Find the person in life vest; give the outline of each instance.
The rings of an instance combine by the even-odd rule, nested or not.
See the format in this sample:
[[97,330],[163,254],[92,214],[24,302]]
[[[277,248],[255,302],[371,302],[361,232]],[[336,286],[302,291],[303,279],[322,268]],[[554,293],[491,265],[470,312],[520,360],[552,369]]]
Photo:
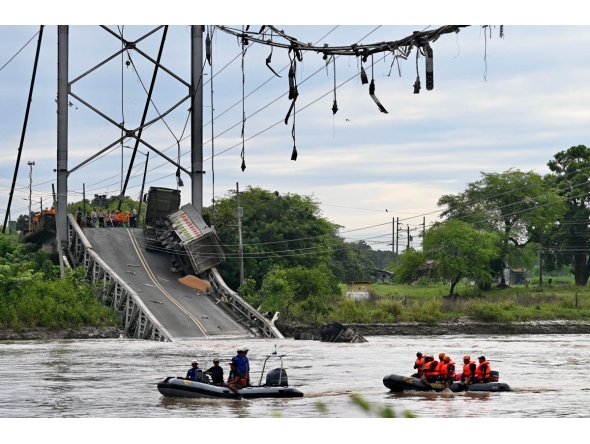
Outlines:
[[424,358],[424,362],[422,370],[422,375],[420,379],[423,384],[431,388],[430,382],[435,382],[438,378],[440,373],[438,367],[439,362],[434,360],[433,355],[428,355]]
[[440,379],[445,382],[447,390],[454,381],[454,377],[456,373],[456,367],[455,363],[450,356],[446,355],[443,361],[443,365],[441,370]]
[[55,209],[53,205],[49,211],[49,214],[55,214]]
[[128,227],[127,228],[130,226],[130,215],[129,211],[125,211],[124,214],[123,220],[124,224],[124,227]]
[[440,352],[438,356],[439,357],[438,366],[437,371],[438,369],[439,374],[439,376],[442,371],[442,367],[444,366],[444,361],[445,353]]
[[415,363],[413,368],[417,371],[419,377],[421,377],[423,373],[422,372],[422,368],[425,360],[421,352],[417,352],[416,355],[417,359],[416,357]]
[[465,355],[463,359],[464,364],[461,379],[462,383],[463,381],[466,385],[470,385],[475,379],[476,367],[477,367],[475,361],[472,361],[469,355]]
[[191,368],[189,369],[185,378],[187,380],[196,381],[197,379],[197,374],[203,371],[198,367],[198,362],[193,360]]
[[122,227],[123,225],[123,215],[121,211],[120,210],[116,210],[114,218],[114,227]]
[[484,356],[478,357],[479,365],[477,366],[475,374],[476,378],[479,382],[488,383],[490,382],[490,377],[491,367],[489,363]]

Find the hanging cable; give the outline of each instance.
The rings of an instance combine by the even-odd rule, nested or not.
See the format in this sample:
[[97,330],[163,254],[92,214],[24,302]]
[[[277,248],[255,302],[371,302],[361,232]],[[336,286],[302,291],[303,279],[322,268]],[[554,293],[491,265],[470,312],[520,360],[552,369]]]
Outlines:
[[[242,172],[246,169],[245,158],[245,125],[246,121],[245,108],[245,98],[244,100],[245,92],[245,70],[244,66],[245,62],[245,46],[247,42],[246,38],[242,37],[241,41],[242,47],[242,61],[241,65],[242,73],[242,129],[241,133],[242,143],[241,157],[242,161],[241,168]],[[244,27],[242,24],[242,32],[244,32]]]
[[387,114],[388,112],[380,102],[378,98],[376,97],[375,92],[374,71],[374,64],[373,55],[371,55],[371,64],[372,76],[369,89],[369,93],[371,97],[378,107],[378,108],[382,113]]
[[[216,211],[215,188],[215,171],[214,166],[215,152],[214,143],[215,139],[214,130],[214,97],[213,80],[214,76],[213,71],[213,60],[212,51],[210,47],[210,55],[209,59],[210,69],[210,82],[211,106],[210,104],[211,112],[211,159],[212,181],[212,205],[213,225],[217,227],[216,220]],[[211,38],[216,31],[209,26],[208,37],[211,32]],[[213,38],[209,39],[211,45],[211,39]]]
[[336,81],[336,59],[333,55],[332,57],[333,61],[334,87],[333,108],[332,106],[333,115],[337,114],[338,108],[337,104],[336,89],[337,86]]
[[[121,195],[123,188],[124,154],[124,129],[125,125],[124,110],[124,53],[122,50],[121,55],[121,114],[122,118],[121,127],[121,172],[120,191]],[[121,25],[120,29],[118,24],[117,27],[121,36],[121,49],[124,49],[124,25]]]
[[416,47],[416,73],[417,75],[416,80],[413,86],[414,88],[414,94],[419,94],[421,87],[420,82],[420,78],[418,68],[419,48],[420,47]]

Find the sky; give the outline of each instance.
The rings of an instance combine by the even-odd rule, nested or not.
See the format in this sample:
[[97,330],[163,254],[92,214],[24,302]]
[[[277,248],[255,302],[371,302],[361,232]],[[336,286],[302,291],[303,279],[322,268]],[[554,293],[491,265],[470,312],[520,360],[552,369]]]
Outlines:
[[[392,55],[374,57],[375,94],[390,113],[380,113],[358,75],[358,60],[342,57],[336,60],[336,85],[336,94],[339,111],[332,115],[334,76],[332,63],[327,70],[320,54],[305,53],[297,74],[299,96],[297,103],[296,130],[297,161],[290,161],[292,148],[291,125],[282,123],[289,107],[287,70],[281,71],[282,78],[276,78],[264,64],[271,48],[252,44],[244,57],[245,99],[245,172],[240,171],[242,96],[241,50],[235,38],[217,30],[213,40],[214,175],[215,196],[222,197],[239,182],[240,188],[259,187],[272,191],[312,195],[320,204],[323,216],[342,226],[341,233],[349,240],[365,239],[376,249],[390,249],[393,216],[402,219],[401,231],[411,227],[414,246],[420,247],[419,229],[425,216],[427,225],[438,219],[437,201],[442,195],[461,192],[467,183],[478,180],[481,172],[502,172],[511,168],[547,174],[546,162],[557,152],[579,144],[589,144],[590,90],[587,85],[590,56],[590,29],[586,26],[504,26],[504,39],[499,38],[499,24],[485,30],[476,24],[456,34],[444,35],[432,45],[434,53],[434,91],[425,91],[424,58],[417,62],[423,88],[419,94],[412,94],[416,76],[415,53],[400,63],[401,78],[396,65],[389,75]],[[34,161],[32,196],[37,208],[40,197],[47,203],[55,180],[56,150],[57,26],[48,24],[44,30],[40,60],[11,217],[28,211],[29,161]],[[0,216],[4,218],[23,122],[36,46],[35,38],[0,73]],[[73,92],[118,122],[124,119],[128,127],[138,126],[146,97],[134,68],[122,66],[120,56],[71,86]],[[276,25],[304,42],[327,43],[331,46],[395,40],[419,30],[436,28],[441,25]],[[70,96],[68,168],[72,168],[119,137],[119,129]],[[118,40],[94,24],[70,26],[70,81],[121,48]],[[81,200],[83,183],[88,194],[119,194],[121,184],[121,146],[70,175],[68,202]],[[161,63],[189,82],[190,78],[190,28],[186,25],[170,25]],[[176,159],[177,144],[187,119],[189,105],[187,101],[165,118],[170,130],[160,121],[143,132],[146,141]],[[38,31],[38,25],[0,25],[0,68]],[[211,154],[211,84],[204,84],[204,202],[207,206],[213,197]],[[187,94],[187,88],[167,74],[160,72],[155,87],[153,101],[161,113]],[[176,187],[175,168],[151,152],[146,186]],[[137,155],[127,195],[135,198],[139,196],[145,156]],[[148,88],[153,68],[140,54],[131,53],[139,75]],[[140,44],[141,49],[155,58],[163,31],[158,31]],[[287,51],[275,48],[271,64],[276,71],[289,65]],[[126,38],[135,39],[154,26],[126,25],[122,30]],[[190,136],[181,142],[181,163],[189,169]],[[183,203],[190,200],[189,178],[184,174]],[[123,169],[125,175],[132,150],[124,148]],[[206,83],[211,77],[210,66],[206,66]],[[148,119],[158,115],[151,107]],[[364,65],[371,79],[370,62]],[[400,252],[407,241],[402,236]],[[183,134],[190,133],[190,123]]]

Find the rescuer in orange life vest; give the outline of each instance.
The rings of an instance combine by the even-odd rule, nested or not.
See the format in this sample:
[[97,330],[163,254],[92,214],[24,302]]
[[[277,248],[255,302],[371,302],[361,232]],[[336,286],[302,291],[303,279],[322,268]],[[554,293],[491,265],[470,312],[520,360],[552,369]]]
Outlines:
[[477,379],[479,382],[488,383],[490,382],[490,376],[491,368],[490,363],[486,360],[484,356],[478,357],[479,365],[477,366],[475,374]]
[[439,362],[434,360],[433,355],[428,355],[424,358],[424,362],[422,371],[422,375],[420,379],[422,383],[428,387],[433,388],[430,386],[430,382],[436,382],[440,374],[438,367]]
[[440,379],[445,382],[446,389],[448,389],[454,380],[454,375],[455,377],[456,371],[455,363],[450,356],[446,355],[444,358],[442,368],[441,367]]
[[438,356],[439,358],[437,370],[438,370],[439,374],[439,376],[442,371],[442,369],[444,365],[444,361],[445,353],[440,352]]
[[461,379],[466,385],[469,385],[475,380],[476,368],[477,367],[475,361],[472,361],[469,355],[465,355],[463,359],[464,364]]
[[422,370],[424,363],[424,358],[421,352],[417,352],[416,354],[417,358],[416,358],[414,367],[413,367],[417,372],[419,377],[421,377],[423,373]]

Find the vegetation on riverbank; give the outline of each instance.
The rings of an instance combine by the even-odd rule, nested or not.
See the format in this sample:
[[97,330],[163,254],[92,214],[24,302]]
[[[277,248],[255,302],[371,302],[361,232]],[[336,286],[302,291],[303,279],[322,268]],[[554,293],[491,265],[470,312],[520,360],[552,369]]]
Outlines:
[[118,325],[114,313],[96,299],[91,285],[85,280],[82,269],[68,270],[64,279],[60,279],[59,268],[52,264],[47,253],[30,244],[18,244],[15,239],[5,235],[0,235],[0,328],[8,328],[18,330],[41,327],[56,328],[71,328],[83,326],[95,326]]
[[371,298],[363,302],[344,298],[346,287],[341,285],[343,296],[332,308],[330,318],[346,323],[403,322],[426,322],[433,323],[467,316],[475,320],[487,322],[509,322],[564,319],[571,320],[590,320],[590,289],[586,287],[576,287],[572,285],[563,285],[545,284],[543,288],[537,287],[514,286],[509,288],[483,291],[473,286],[461,286],[459,295],[455,298],[443,298],[448,292],[448,285],[435,285],[427,287],[391,284],[375,284]]

